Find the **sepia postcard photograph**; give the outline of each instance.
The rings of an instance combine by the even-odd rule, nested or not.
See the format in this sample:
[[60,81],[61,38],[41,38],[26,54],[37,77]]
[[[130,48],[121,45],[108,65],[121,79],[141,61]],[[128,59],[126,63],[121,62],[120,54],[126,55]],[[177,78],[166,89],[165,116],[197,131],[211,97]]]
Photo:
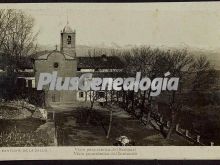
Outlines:
[[[165,155],[169,153],[180,156],[185,154],[177,150],[183,148],[185,152],[190,148],[192,152],[187,152],[188,156],[198,155],[197,149],[210,153],[213,149],[217,150],[216,157],[220,154],[220,104],[220,2],[215,2],[189,3],[98,3],[74,3],[20,4],[1,4],[0,9],[0,155],[1,159],[19,159],[19,153],[35,155],[39,153],[44,158],[50,157],[56,158],[67,155],[85,158],[99,156],[103,157],[132,158],[138,157],[143,158],[148,154],[154,157],[153,153]],[[173,146],[175,150],[166,149],[161,146],[169,147]]]

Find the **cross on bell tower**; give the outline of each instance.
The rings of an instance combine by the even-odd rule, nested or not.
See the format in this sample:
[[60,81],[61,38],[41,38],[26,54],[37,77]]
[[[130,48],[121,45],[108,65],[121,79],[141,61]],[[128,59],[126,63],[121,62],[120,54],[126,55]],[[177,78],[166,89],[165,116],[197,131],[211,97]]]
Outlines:
[[61,41],[60,46],[61,52],[70,56],[74,57],[76,56],[75,47],[75,38],[76,34],[74,29],[74,32],[71,27],[70,28],[69,23],[67,19],[67,23],[66,25],[63,29],[62,31],[61,29]]

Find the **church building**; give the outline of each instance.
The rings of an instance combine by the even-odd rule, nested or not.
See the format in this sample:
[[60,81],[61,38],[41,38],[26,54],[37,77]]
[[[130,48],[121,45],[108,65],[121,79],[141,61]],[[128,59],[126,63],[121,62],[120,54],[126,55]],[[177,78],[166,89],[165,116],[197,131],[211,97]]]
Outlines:
[[[35,83],[38,84],[38,81],[40,73],[52,73],[53,71],[57,71],[57,76],[62,77],[76,77],[77,66],[77,62],[75,48],[75,31],[73,31],[68,24],[62,29],[60,37],[61,37],[60,42],[60,51],[56,50],[50,52],[46,52],[36,58],[35,59],[34,67],[35,71]],[[45,86],[43,90],[45,91],[46,101],[49,105],[55,103],[72,103],[77,100],[76,99],[76,92],[74,91],[68,91],[60,90],[62,91],[53,90],[49,90],[49,86]]]
[[[38,52],[38,55],[34,59],[34,67],[35,83],[33,84],[38,84],[39,77],[40,73],[52,73],[53,71],[57,71],[57,77],[80,77],[84,73],[93,73],[93,76],[103,77],[107,77],[122,76],[120,71],[124,66],[124,64],[120,58],[115,56],[108,56],[105,54],[98,56],[90,56],[86,55],[77,57],[75,42],[76,33],[71,28],[68,23],[61,32],[60,37],[60,51],[56,50],[50,51]],[[77,101],[89,101],[92,99],[91,94],[92,91],[88,92],[83,91],[53,90],[49,90],[49,86],[44,86],[43,90],[45,94],[45,102],[47,105],[58,104],[64,104],[73,103],[73,104]],[[103,97],[107,100],[107,94],[104,94]],[[105,91],[100,91],[97,93],[106,93]]]

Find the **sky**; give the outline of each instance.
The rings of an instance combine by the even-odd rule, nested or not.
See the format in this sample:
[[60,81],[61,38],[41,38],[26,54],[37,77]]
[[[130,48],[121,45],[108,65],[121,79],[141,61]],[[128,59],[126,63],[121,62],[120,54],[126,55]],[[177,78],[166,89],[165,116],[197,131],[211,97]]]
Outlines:
[[[35,25],[34,30],[35,32],[39,31],[38,39],[38,43],[42,45],[55,45],[60,43],[60,32],[66,24],[68,19],[70,27],[76,30],[76,43],[82,45],[99,45],[103,44],[107,45],[116,44],[123,46],[128,44],[137,45],[175,46],[176,47],[186,46],[210,49],[220,49],[220,2],[184,3],[150,3],[128,4],[84,4],[34,4],[12,5],[6,6],[8,8],[20,8],[35,18]],[[5,5],[0,7],[5,8]]]

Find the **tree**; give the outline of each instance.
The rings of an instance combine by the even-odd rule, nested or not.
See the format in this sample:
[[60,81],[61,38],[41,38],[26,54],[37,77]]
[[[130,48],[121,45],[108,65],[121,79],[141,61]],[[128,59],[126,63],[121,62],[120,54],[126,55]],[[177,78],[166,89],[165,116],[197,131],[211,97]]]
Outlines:
[[0,46],[1,50],[3,48],[3,44],[6,37],[8,33],[8,29],[10,29],[12,25],[13,19],[13,10],[10,9],[10,10],[1,9],[0,12]]
[[[143,53],[143,50],[140,58],[143,59],[138,62],[143,64],[143,68],[142,71],[143,75],[148,77],[152,80],[157,77],[164,77],[164,73],[165,73],[170,70],[169,69],[168,64],[167,66],[168,61],[167,57],[167,53],[169,53],[169,50],[168,52],[157,49],[148,49],[148,52]],[[144,90],[144,95],[142,101],[143,99],[142,106],[142,110],[145,109],[144,104],[146,99],[147,103],[147,125],[151,124],[150,123],[151,114],[152,110],[152,102],[151,89],[150,87],[148,91],[145,91]],[[145,98],[145,93],[147,92],[147,98]],[[143,115],[143,111],[142,114],[140,115]]]
[[[114,92],[112,89],[111,91],[106,88],[107,89],[102,89],[99,91],[89,91],[90,93],[91,98],[90,101],[90,107],[88,110],[87,124],[89,124],[91,117],[95,118],[101,125],[103,128],[106,134],[106,138],[109,138],[110,135],[113,118],[113,112],[111,104],[113,101]],[[100,78],[113,78],[113,79],[118,76],[121,72],[120,68],[123,66],[118,66],[117,61],[120,55],[121,55],[121,51],[119,51],[112,49],[109,53],[109,57],[104,54],[102,52],[94,50],[93,53],[90,51],[88,53],[89,58],[88,63],[89,68],[95,68],[95,72],[93,74],[94,77],[98,76]],[[102,119],[98,119],[94,114],[94,112],[93,107],[95,102],[99,102],[104,100],[100,100],[99,92],[101,92],[105,94],[105,102],[102,102],[105,106],[109,112],[109,119],[108,128],[107,130],[102,122]],[[104,71],[102,67],[101,68],[97,67],[97,61],[94,60],[102,60],[98,62],[107,62],[108,68],[104,67]],[[109,94],[111,96],[111,100],[108,99]]]
[[213,82],[213,78],[217,77],[216,76],[216,72],[214,68],[211,64],[209,60],[208,60],[206,56],[200,56],[196,58],[195,59],[191,67],[192,73],[190,73],[194,75],[191,84],[192,82],[192,86],[191,90],[205,90],[203,89],[209,90],[212,86]]
[[[191,66],[193,62],[193,57],[185,50],[174,50],[168,55],[168,59],[169,63],[168,64],[170,73],[175,77],[178,77],[180,80],[179,88],[181,88],[182,82],[184,82],[187,76],[186,75],[190,70]],[[182,96],[179,94],[181,94],[181,90],[179,90],[177,96],[177,91],[172,91],[171,94],[171,98],[169,103],[169,107],[171,114],[170,118],[171,122],[166,138],[167,139],[169,139],[172,133],[175,126],[178,114],[181,112],[183,105]]]
[[37,44],[36,46],[35,40],[37,36],[38,35],[33,32],[34,23],[34,19],[30,16],[25,13],[21,10],[15,10],[9,9],[11,10],[0,10],[0,44],[1,42],[0,48],[3,53],[7,56],[8,62],[8,66],[11,71],[18,71],[19,67],[25,63],[26,62],[27,62],[24,57],[27,57],[32,54],[35,53]]
[[[139,53],[140,53],[138,48],[137,48],[130,50],[126,50],[122,52],[122,57],[125,64],[125,68],[124,66],[122,73],[123,71],[123,76],[124,78],[129,77],[136,75],[136,72],[140,71],[142,67],[139,63],[139,58],[138,60]],[[124,91],[123,89],[123,101],[124,107],[126,111],[130,111],[131,113],[135,113],[134,111],[134,107],[135,99],[136,95],[134,91]]]
[[[141,76],[143,77],[147,76],[148,78],[153,79],[157,77],[163,77],[164,75],[168,70],[169,69],[167,65],[168,61],[167,54],[169,51],[168,52],[157,49],[152,49],[149,47],[139,47],[141,48],[136,48],[131,50],[131,52],[127,52],[124,57],[124,59],[126,63],[126,68],[124,68],[125,77],[126,76],[132,76],[136,74],[136,72],[141,72]],[[150,95],[152,91],[150,89],[147,91],[138,91],[138,93],[134,93],[134,91],[131,91],[133,96],[131,100],[132,104],[132,109],[134,108],[133,103],[134,103],[134,99],[140,95],[140,97],[136,99],[142,100],[139,106],[141,110],[139,117],[142,118],[145,112],[147,111],[147,126],[150,122],[150,118],[152,109],[152,96]]]

